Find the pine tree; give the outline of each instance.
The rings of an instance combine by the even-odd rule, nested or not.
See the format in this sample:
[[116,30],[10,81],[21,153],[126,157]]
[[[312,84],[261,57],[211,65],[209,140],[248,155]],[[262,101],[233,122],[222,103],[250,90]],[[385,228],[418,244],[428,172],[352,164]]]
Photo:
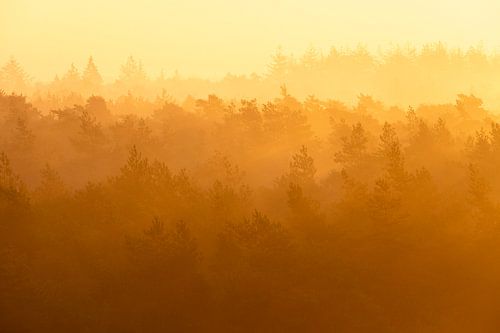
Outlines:
[[92,57],[90,57],[88,61],[87,65],[83,73],[82,78],[84,84],[86,89],[91,93],[95,93],[99,92],[99,89],[102,84],[103,81],[101,76],[96,66]]
[[335,161],[342,164],[346,165],[355,164],[366,152],[366,145],[368,141],[365,131],[361,123],[356,123],[358,124],[352,126],[352,130],[350,136],[346,136],[342,137],[342,151],[335,153]]
[[307,69],[311,69],[315,67],[318,64],[319,58],[318,52],[314,47],[310,46],[304,54],[301,60],[303,66]]
[[280,47],[272,57],[272,61],[270,65],[269,66],[269,70],[270,76],[277,78],[283,78],[286,76],[288,69],[288,59],[283,53],[281,47]]
[[58,199],[64,197],[68,191],[65,184],[57,171],[48,164],[41,170],[41,180],[40,185],[36,188],[35,193],[35,197],[40,201],[48,201]]
[[313,158],[308,154],[307,147],[302,146],[299,152],[293,155],[290,164],[290,174],[293,180],[299,181],[300,183],[304,182],[313,182],[316,171]]
[[29,129],[25,118],[18,117],[16,123],[16,129],[14,139],[14,145],[18,151],[26,151],[32,148],[35,138],[33,132]]
[[405,169],[403,152],[398,138],[394,128],[386,122],[383,127],[383,131],[380,137],[381,142],[379,146],[379,154],[384,162],[385,169],[389,177],[394,183],[397,186],[402,186],[408,178],[408,175]]
[[13,216],[12,214],[20,208],[26,206],[28,202],[26,187],[17,174],[15,174],[11,167],[10,162],[5,153],[0,152],[0,222],[6,222]]
[[8,93],[12,92],[16,92],[18,93],[26,91],[28,84],[28,76],[15,59],[12,56],[7,63],[1,68],[0,73],[0,88]]
[[137,61],[136,61],[131,55],[123,66],[122,64],[121,71],[120,80],[129,83],[140,83],[146,80],[147,78],[146,74],[143,68],[142,63]]
[[81,77],[79,72],[77,68],[72,63],[69,69],[63,77],[62,82],[63,80],[63,86],[68,89],[72,91],[79,91],[80,89],[81,81]]

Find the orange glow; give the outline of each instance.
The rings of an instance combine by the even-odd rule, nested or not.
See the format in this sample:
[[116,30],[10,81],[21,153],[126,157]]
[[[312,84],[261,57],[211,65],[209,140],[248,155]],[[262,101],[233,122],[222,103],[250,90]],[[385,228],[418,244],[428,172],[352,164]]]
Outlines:
[[124,1],[0,0],[0,332],[357,332],[465,332],[499,333],[500,267],[500,56],[497,52],[500,1],[294,0]]

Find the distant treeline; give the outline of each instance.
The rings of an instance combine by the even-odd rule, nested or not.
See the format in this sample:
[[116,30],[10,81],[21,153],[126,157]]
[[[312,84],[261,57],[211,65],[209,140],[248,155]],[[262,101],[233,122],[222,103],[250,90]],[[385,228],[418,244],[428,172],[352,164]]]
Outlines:
[[[500,75],[500,55],[487,53],[480,47],[472,47],[467,50],[451,49],[440,42],[419,47],[399,46],[374,54],[362,46],[352,49],[332,48],[328,53],[312,48],[308,49],[302,56],[294,57],[285,53],[279,48],[270,59],[269,67],[262,72],[248,75],[228,74],[222,79],[213,81],[199,78],[184,77],[175,70],[148,76],[139,60],[129,57],[121,67],[120,75],[112,82],[104,82],[92,57],[81,70],[71,64],[67,72],[57,76],[50,82],[41,83],[30,77],[14,59],[9,60],[0,71],[0,88],[9,94],[13,92],[29,95],[31,102],[40,109],[45,111],[84,103],[87,98],[93,95],[103,96],[107,101],[130,96],[151,102],[167,96],[181,102],[187,97],[200,98],[212,94],[228,99],[257,99],[262,102],[273,98],[279,91],[279,87],[285,84],[298,98],[303,99],[310,95],[323,99],[333,97],[347,103],[354,103],[359,94],[369,95],[388,103],[403,106],[422,103],[445,103],[459,93],[480,95],[488,106],[496,110],[500,109],[500,89],[498,84]],[[150,113],[153,108],[143,107],[135,112]]]

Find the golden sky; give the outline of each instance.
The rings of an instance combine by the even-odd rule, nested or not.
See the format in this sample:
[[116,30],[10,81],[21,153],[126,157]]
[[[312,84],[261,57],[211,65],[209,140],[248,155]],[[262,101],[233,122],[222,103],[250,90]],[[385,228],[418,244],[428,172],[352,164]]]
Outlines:
[[107,0],[0,0],[0,63],[4,62],[11,56],[16,57],[31,75],[40,79],[48,79],[57,73],[62,74],[72,63],[81,68],[92,54],[105,79],[110,79],[118,73],[121,64],[130,54],[142,60],[148,73],[155,77],[162,68],[168,76],[177,68],[182,75],[196,75],[204,77],[219,77],[228,72],[239,73],[264,72],[270,56],[280,44],[286,52],[299,54],[312,45],[327,52],[330,46],[355,46],[360,43],[372,49],[407,43],[418,45],[428,42],[441,41],[452,47],[466,47],[482,43],[489,50],[500,50],[500,0],[461,1],[457,0],[381,0],[377,1],[369,0],[214,0],[210,1],[188,0]]

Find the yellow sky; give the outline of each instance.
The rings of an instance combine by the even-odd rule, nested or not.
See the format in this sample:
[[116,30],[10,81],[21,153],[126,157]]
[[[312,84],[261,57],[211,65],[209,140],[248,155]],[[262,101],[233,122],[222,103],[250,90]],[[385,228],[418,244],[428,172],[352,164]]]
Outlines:
[[500,0],[453,1],[449,0],[381,0],[377,1],[369,0],[214,0],[210,1],[188,0],[108,0],[0,0],[0,62],[4,63],[9,56],[15,56],[32,76],[42,79],[52,78],[54,74],[64,72],[73,61],[78,67],[83,66],[89,55],[93,55],[104,77],[110,79],[118,73],[120,65],[130,54],[142,60],[150,76],[156,76],[162,68],[168,76],[177,68],[181,74],[208,77],[219,77],[227,72],[238,73],[263,72],[271,55],[280,44],[287,52],[299,54],[311,45],[327,51],[331,45],[354,46],[361,43],[375,50],[379,46],[388,47],[392,44],[409,42],[419,45],[427,42],[442,41],[453,47],[476,45],[482,42],[489,49],[500,50]]

